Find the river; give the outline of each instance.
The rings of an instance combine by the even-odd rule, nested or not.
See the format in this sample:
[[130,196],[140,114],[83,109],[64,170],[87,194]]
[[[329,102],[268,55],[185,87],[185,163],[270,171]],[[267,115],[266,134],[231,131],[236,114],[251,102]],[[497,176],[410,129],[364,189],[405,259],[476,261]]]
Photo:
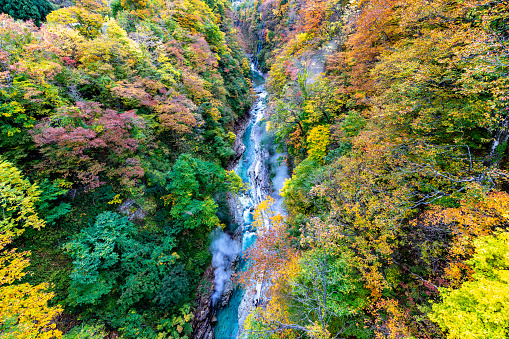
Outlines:
[[[243,228],[241,245],[242,253],[255,244],[257,234],[252,230],[251,225],[253,221],[252,214],[255,207],[269,195],[273,197],[275,201],[272,209],[277,213],[285,214],[279,192],[288,176],[288,169],[285,162],[280,160],[286,157],[275,151],[275,148],[270,141],[270,137],[266,131],[264,119],[266,111],[266,97],[265,78],[252,63],[254,89],[257,94],[257,99],[250,112],[250,119],[242,137],[245,150],[235,169],[235,171],[250,188],[238,198],[243,208],[244,224],[239,226]],[[236,339],[242,331],[242,325],[247,315],[253,308],[252,293],[248,293],[240,287],[236,287],[228,304],[217,312],[217,322],[214,329],[214,335],[216,339]],[[241,254],[241,260],[238,269],[246,269],[247,263],[243,260]]]

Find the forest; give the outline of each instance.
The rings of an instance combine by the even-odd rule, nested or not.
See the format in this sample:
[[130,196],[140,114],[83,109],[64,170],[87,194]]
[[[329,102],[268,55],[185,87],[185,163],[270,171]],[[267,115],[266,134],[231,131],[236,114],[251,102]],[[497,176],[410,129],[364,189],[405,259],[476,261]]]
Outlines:
[[253,0],[235,4],[239,24],[251,52],[258,56],[260,68],[268,72],[269,107],[267,124],[280,148],[287,150],[293,173],[283,190],[288,216],[260,239],[248,255],[254,264],[240,279],[245,282],[264,272],[272,282],[266,307],[259,307],[249,320],[250,338],[509,338],[509,200],[507,143],[509,135],[509,2],[477,0],[356,0]]
[[134,0],[113,1],[110,5],[94,0],[77,1],[73,6],[60,8],[44,0],[0,1],[0,94],[0,197],[3,214],[0,229],[0,338],[100,338],[113,334],[127,338],[184,338],[190,334],[194,299],[201,276],[212,258],[208,250],[210,230],[229,224],[225,195],[243,188],[239,176],[225,168],[233,154],[234,126],[249,110],[252,95],[249,63],[237,40],[230,5],[220,1],[185,0],[173,2]]
[[193,321],[201,311],[196,301],[207,284],[204,273],[211,264],[211,234],[215,229],[235,230],[227,199],[247,191],[246,183],[231,169],[238,156],[235,146],[255,99],[252,68],[259,67],[268,81],[264,125],[268,135],[292,173],[281,190],[286,216],[271,212],[271,198],[255,207],[254,216],[256,226],[269,219],[271,226],[244,255],[249,267],[233,276],[234,281],[245,288],[262,277],[268,286],[262,302],[246,317],[243,339],[428,339],[509,338],[509,2],[500,0],[245,0],[0,0],[0,313],[0,339],[193,338]]

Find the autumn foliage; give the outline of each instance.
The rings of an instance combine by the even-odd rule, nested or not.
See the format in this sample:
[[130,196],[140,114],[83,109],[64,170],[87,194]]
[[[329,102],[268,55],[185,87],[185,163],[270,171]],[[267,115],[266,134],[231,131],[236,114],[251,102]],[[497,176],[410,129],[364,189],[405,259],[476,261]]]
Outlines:
[[[236,192],[242,185],[239,177],[225,169],[234,154],[235,124],[248,113],[251,101],[249,62],[239,47],[229,5],[220,1],[183,0],[178,2],[126,0],[118,1],[78,0],[71,7],[51,8],[36,18],[34,13],[14,12],[0,0],[0,157],[13,163],[0,163],[3,214],[0,265],[0,335],[15,338],[48,338],[63,335],[72,338],[90,332],[104,333],[105,329],[127,338],[189,337],[194,310],[192,305],[199,281],[210,260],[208,235],[212,229],[229,223],[224,210],[226,192]],[[18,2],[43,5],[45,0]],[[17,20],[32,17],[36,22]],[[78,326],[68,333],[70,324]],[[28,178],[22,181],[20,171]]]
[[[280,272],[278,285],[287,286],[268,302],[267,309],[285,310],[278,316],[260,310],[251,322],[252,333],[274,333],[275,337],[305,336],[317,338],[415,338],[506,337],[507,325],[502,316],[494,326],[490,307],[503,310],[505,301],[479,301],[480,289],[503,291],[507,282],[497,273],[482,277],[476,259],[488,252],[508,255],[500,240],[507,225],[507,145],[509,134],[507,71],[509,63],[507,53],[509,32],[507,3],[503,1],[403,1],[365,0],[352,2],[298,1],[254,1],[252,7],[242,4],[236,10],[244,33],[264,37],[263,47],[253,48],[263,68],[270,69],[268,125],[281,149],[289,153],[294,172],[282,191],[289,214],[282,240],[290,234],[301,241],[291,245],[300,264],[311,254],[324,256],[314,262],[316,280],[331,272],[324,281],[333,285],[341,269],[333,264],[338,259],[347,264],[343,268],[363,284],[352,289],[362,301],[347,323],[359,326],[340,326],[346,313],[330,314],[331,323],[317,321],[308,326],[317,310],[311,300],[299,299],[308,307],[295,304],[298,277],[307,271],[302,265],[290,276]],[[339,286],[326,298],[330,308]],[[310,281],[306,286],[309,295],[315,288]],[[328,269],[318,270],[326,257]],[[465,307],[470,303],[479,303],[479,309]],[[345,279],[339,285],[345,288],[352,285]],[[309,312],[307,319],[298,318],[302,312]],[[460,318],[472,323],[470,329]]]

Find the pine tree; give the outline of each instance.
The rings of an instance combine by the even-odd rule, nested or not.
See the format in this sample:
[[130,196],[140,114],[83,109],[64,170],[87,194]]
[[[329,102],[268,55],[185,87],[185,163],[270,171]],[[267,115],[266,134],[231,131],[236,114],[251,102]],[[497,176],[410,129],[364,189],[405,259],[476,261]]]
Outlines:
[[5,13],[16,19],[25,20],[32,20],[38,25],[45,20],[47,14],[51,13],[52,7],[48,0],[0,0],[0,12]]

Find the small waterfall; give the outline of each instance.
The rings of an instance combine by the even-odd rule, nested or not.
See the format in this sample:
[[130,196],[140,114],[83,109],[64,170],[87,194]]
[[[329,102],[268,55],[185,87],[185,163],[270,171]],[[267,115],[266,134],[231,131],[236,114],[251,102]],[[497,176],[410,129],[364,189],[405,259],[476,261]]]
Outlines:
[[263,21],[261,30],[258,34],[258,40],[256,52],[254,56],[253,57],[253,65],[255,70],[259,69],[259,55],[263,47],[263,36],[265,29],[265,24]]

